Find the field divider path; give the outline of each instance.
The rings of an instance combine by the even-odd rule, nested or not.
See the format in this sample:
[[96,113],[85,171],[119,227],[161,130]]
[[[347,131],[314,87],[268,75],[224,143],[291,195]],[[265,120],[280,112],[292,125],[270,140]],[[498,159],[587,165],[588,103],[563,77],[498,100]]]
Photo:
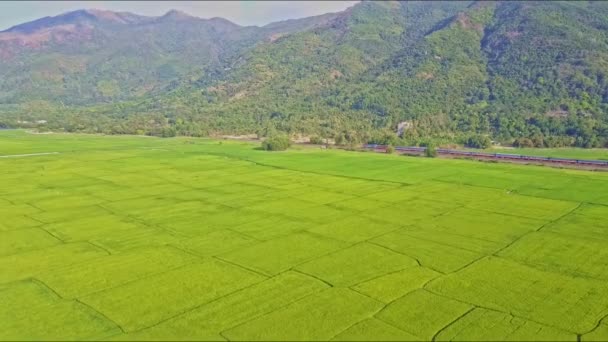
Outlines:
[[486,258],[488,258],[492,255],[482,255],[482,256],[478,258],[473,260],[466,264],[453,271],[446,274],[447,275],[456,273],[463,270],[480,261]]
[[[191,251],[182,248],[170,243],[162,245],[158,246],[160,247],[169,247],[177,250],[188,255],[194,256],[195,257],[201,261],[203,261],[210,258],[208,258],[200,255],[198,255]],[[140,247],[137,247],[130,249],[131,250],[139,248],[142,248]],[[187,263],[187,265],[189,264],[193,264],[191,263]]]
[[[459,182],[453,182],[445,180],[438,178],[431,178],[428,180],[432,181],[439,182],[451,185],[461,185],[480,188],[498,190],[502,190],[509,191],[509,193],[513,193],[519,196],[523,196],[533,198],[542,199],[546,200],[547,199],[555,199],[555,198],[539,196],[535,195],[528,194],[524,194],[519,192],[515,189],[508,189],[501,187],[495,187],[484,185],[476,185],[467,183]],[[585,203],[603,206],[608,207],[608,204],[598,202],[588,201],[583,202]],[[571,202],[577,202],[576,200]],[[558,200],[563,200],[562,198]]]
[[566,213],[559,217],[558,218],[546,223],[537,229],[536,232],[538,232],[545,228],[547,225],[555,223],[564,218],[572,214],[580,208],[586,202],[580,202],[577,206]]
[[[359,242],[339,249],[333,250],[302,261],[298,263],[293,265],[289,268],[274,275],[264,274],[260,272],[241,265],[237,263],[230,261],[226,260],[220,256],[213,256],[211,257],[219,260],[244,269],[249,271],[254,272],[265,277],[272,278],[280,274],[290,271],[296,271],[295,268],[316,259],[335,253],[345,250],[363,242]],[[303,232],[311,235],[325,238],[330,240],[339,241],[335,239],[317,234],[304,230]],[[312,277],[311,275],[298,271],[300,273]],[[321,280],[325,283],[328,281]]]
[[[336,337],[353,327],[362,322],[369,319],[376,319],[394,328],[403,332],[408,333],[410,333],[388,322],[386,322],[375,317],[380,312],[385,309],[388,304],[387,304],[382,307],[372,314],[350,325],[336,334],[327,339],[327,341],[331,341]],[[351,290],[364,296],[374,300],[378,302],[378,300],[362,293],[353,289],[349,287],[347,288]]]
[[0,158],[14,158],[29,157],[36,156],[53,155],[60,154],[60,152],[42,152],[40,153],[21,154],[11,155],[0,155]]
[[[237,290],[197,305],[193,307],[187,308],[176,314],[162,319],[149,326],[137,329],[130,332],[137,332],[151,328],[179,316],[199,308],[210,303],[231,295],[235,293],[252,287],[260,283],[269,279],[266,275],[265,277],[266,279],[259,281]],[[183,264],[177,267],[160,272],[151,274],[131,280],[116,286],[112,287],[89,293],[84,297],[88,296],[112,289],[121,287],[130,283],[153,277],[171,272],[197,263],[197,262]],[[86,305],[96,311],[98,312],[100,311],[83,302],[78,299],[74,299],[77,301]],[[121,327],[123,333],[127,334],[126,330]],[[204,261],[202,259],[199,263]],[[108,316],[103,315],[104,318]],[[115,322],[113,321],[108,318],[110,321]]]
[[[577,206],[562,215],[554,220],[550,220],[546,222],[535,230],[532,230],[519,236],[509,243],[495,251],[489,254],[485,255],[485,254],[478,258],[470,262],[451,272],[447,273],[439,272],[443,275],[447,275],[456,273],[461,271],[482,260],[491,257],[503,258],[498,255],[498,254],[516,243],[526,236],[538,232],[543,228],[548,225],[556,222],[571,214],[579,208],[583,203],[579,203]],[[438,279],[442,277],[442,276],[429,280],[422,288],[426,291],[436,294],[427,288],[427,285],[433,281]],[[474,304],[462,301],[461,302],[471,305],[475,305]],[[443,296],[450,299],[456,299],[451,297]],[[512,316],[516,316],[511,313],[508,313]],[[542,324],[538,322],[534,323]],[[554,327],[560,329],[562,328]]]
[[262,272],[250,268],[231,261],[224,259],[219,256],[211,256],[211,258],[218,260],[221,262],[229,264],[236,267],[241,268],[250,272],[252,272],[259,275],[269,279],[270,277],[271,279],[272,275],[262,273]]
[[584,335],[589,334],[593,332],[599,328],[603,323],[604,320],[608,320],[608,312],[606,315],[599,319],[595,327],[592,329],[582,334],[578,334],[578,341],[580,341],[583,334]]
[[[29,202],[22,202],[25,204],[33,208],[38,210],[42,213],[48,212],[45,210],[40,208],[34,204],[33,204]],[[41,222],[38,220],[37,220],[37,221]]]
[[[324,289],[317,292],[310,293],[300,298],[280,306],[268,312],[261,314],[255,315],[235,325],[228,327],[218,333],[228,341],[232,341],[224,335],[224,331],[225,332],[232,329],[246,324],[260,317],[262,317],[283,309],[291,305],[308,298],[318,294],[328,289]],[[278,274],[273,277],[266,279],[269,280],[289,271],[289,270]],[[233,293],[241,291],[251,286],[247,287]]]
[[439,334],[451,326],[470,313],[478,307],[474,306],[473,307],[465,312],[443,327],[436,332],[435,333],[432,338],[431,341],[436,341],[437,338]]
[[448,299],[460,302],[474,307],[475,308],[483,309],[500,313],[509,315],[516,318],[526,321],[532,322],[538,324],[542,326],[549,327],[567,332],[574,335],[577,335],[577,333],[563,328],[551,325],[534,320],[516,315],[509,311],[504,311],[489,307],[472,303],[456,298],[444,295],[445,294],[438,293],[426,288],[422,289],[434,295],[436,295]]
[[327,281],[323,279],[308,273],[298,270],[294,268],[290,268],[289,271],[295,272],[301,274],[318,280],[324,283],[330,287],[331,289],[332,287],[333,289],[334,285]]
[[[176,231],[154,224],[148,222],[137,217],[127,214],[120,213],[116,211],[106,207],[103,204],[105,203],[101,203],[96,205],[98,207],[109,212],[111,214],[118,217],[125,219],[129,222],[140,224],[148,228],[162,231],[174,236],[182,238],[188,238],[188,236],[182,234]],[[112,201],[107,203],[113,203]]]
[[418,258],[390,248],[376,243],[372,241],[363,241],[368,243],[388,250],[392,252],[400,254],[408,257],[414,260],[420,267],[424,267],[441,274],[446,276],[446,273],[440,271],[433,268],[429,266],[427,266],[421,263]]
[[[440,278],[441,276],[427,281],[421,288],[413,289],[390,301],[386,303],[375,313],[368,318],[374,318],[379,320],[386,324],[391,326],[397,329],[408,333],[413,334],[413,333],[405,330],[387,321],[377,317],[376,316],[380,313],[386,309],[392,304],[402,298],[412,293],[420,290],[428,292],[435,295],[435,293],[424,288],[424,286],[432,280]],[[462,318],[472,311],[477,308],[483,308],[474,304],[451,298],[443,295],[438,295],[447,299],[452,299],[465,304],[472,306],[471,308],[451,322],[437,331],[432,338],[431,341],[435,341],[436,338],[439,333],[455,323]],[[352,290],[362,295],[372,299],[376,299],[349,287]]]
[[120,331],[124,333],[126,331],[118,323],[108,317],[103,313],[89,305],[83,302],[76,298],[72,299],[67,299],[62,296],[56,291],[51,287],[44,282],[36,278],[31,277],[30,280],[40,285],[45,288],[58,298],[58,299],[66,301],[73,301],[88,308],[116,326]]
[[[15,205],[17,204],[13,201],[15,200],[11,200],[10,198],[3,197],[0,197],[3,200],[9,203],[9,204],[14,206]],[[6,193],[3,193],[3,195],[6,195]]]
[[249,162],[259,166],[272,168],[281,170],[285,170],[297,172],[306,173],[325,176],[331,176],[349,179],[361,180],[377,182],[397,184],[404,186],[409,186],[414,185],[411,183],[403,182],[362,177],[341,175],[339,174],[335,174],[304,170],[294,169],[282,166],[268,164],[256,161],[242,157],[235,156],[233,155],[220,153],[202,152],[202,154],[207,155],[220,156],[228,158],[233,159]]
[[111,251],[104,247],[91,241],[87,240],[86,242],[91,245],[105,252],[109,255],[113,255],[113,253],[111,253]]
[[[44,223],[39,226],[35,227],[45,232],[49,235],[61,242],[63,244],[67,243],[67,242],[54,234],[46,229],[45,226],[48,225]],[[25,216],[27,217],[38,222],[41,222],[26,215]]]
[[[534,217],[520,215],[503,212],[498,212],[480,207],[471,207],[468,205],[463,205],[462,208],[474,211],[480,211],[491,214],[494,214],[516,218],[524,219],[528,220],[535,219]],[[523,196],[518,194],[517,194],[519,196]]]
[[[425,289],[424,290],[424,286],[433,280],[437,279],[443,276],[445,274],[442,274],[434,278],[427,280],[421,287],[412,289],[402,294],[398,297],[388,302],[384,303],[383,307],[373,314],[370,318],[375,318],[376,315],[385,309],[391,304],[400,299],[416,291],[423,290],[430,292]],[[401,272],[410,268],[417,267],[422,267],[430,269],[430,268],[424,266],[418,265],[420,266],[412,266],[392,272],[371,278],[350,286],[347,288],[373,300],[379,300],[365,293],[359,291],[356,286],[364,282],[365,282],[380,278],[384,276],[392,274]],[[381,320],[385,323],[400,330],[408,332],[388,322]]]
[[102,312],[96,309],[88,304],[83,302],[76,298],[74,301],[80,304],[89,308],[100,315],[102,317],[108,321],[112,323],[123,333],[125,333],[126,332],[124,328],[119,324],[107,316]]
[[579,204],[574,208],[565,213],[559,217],[555,219],[547,221],[542,225],[536,229],[521,235],[520,236],[501,248],[492,253],[491,256],[499,257],[499,253],[510,247],[523,238],[529,235],[540,231],[547,226],[551,224],[555,223],[571,214],[581,207],[584,203],[579,201]]
[[[57,245],[54,246],[43,246],[41,247],[24,250],[9,254],[5,254],[1,256],[2,258],[7,257],[11,257],[18,256],[29,253],[43,250],[55,247],[57,247]],[[58,245],[62,245],[71,243],[75,243],[73,242],[66,242],[57,238],[51,234],[49,233],[50,236],[54,238],[59,240],[59,244]],[[48,233],[45,229],[43,229],[39,226],[35,227],[28,228],[31,229],[36,228]],[[20,231],[22,229],[15,229],[11,230],[5,231],[8,232]],[[82,242],[86,242],[88,241],[84,241]]]
[[35,283],[36,283],[50,291],[52,293],[60,299],[66,299],[62,296],[56,291],[44,282],[37,278],[33,277],[25,279],[25,280],[29,280],[28,279]]
[[[418,236],[411,236],[411,234],[408,234],[408,231],[404,231],[403,234],[408,236],[414,238],[425,241],[434,243],[440,245],[457,249],[470,252],[477,253],[475,250],[469,249],[459,246],[446,243],[442,242],[438,242],[430,239]],[[450,232],[450,234],[461,237],[463,237],[485,242],[496,243],[496,241],[489,240],[481,238],[472,238],[466,235],[461,234],[453,233]]]
[[[133,333],[143,331],[154,327],[171,320],[188,313],[201,308],[212,303],[223,299],[227,297],[246,290],[255,287],[261,283],[282,275],[284,273],[290,271],[288,270],[275,275],[271,277],[266,277],[267,279],[252,284],[214,299],[191,308],[170,317],[168,317],[157,322],[152,325],[139,329],[133,331]],[[277,307],[277,308],[266,313],[255,315],[244,321],[240,323],[233,326],[228,327],[224,330],[217,332],[228,341],[231,340],[223,335],[223,331],[229,330],[233,328],[249,322],[263,316],[282,309],[299,301],[314,295],[318,293],[318,292],[313,292],[293,301],[289,302]]]
[[[423,266],[419,264],[416,266],[410,266],[390,272],[378,275],[361,281],[355,284],[348,286],[348,288],[359,293],[368,297],[370,296],[360,292],[353,287],[355,287],[360,284],[363,283],[371,281],[387,276],[402,272],[411,268],[421,267],[425,268],[427,268]],[[381,247],[383,246],[378,246]]]
[[[219,335],[227,341],[232,341],[229,338],[224,335],[224,331],[222,331],[218,332]],[[227,328],[226,330],[228,330]]]
[[203,262],[204,260],[199,261],[186,263],[181,265],[158,272],[154,272],[125,281],[116,285],[100,289],[90,292],[80,296],[82,298],[98,294],[105,291],[122,287],[131,283],[135,282],[149,278],[166,274],[194,264]]

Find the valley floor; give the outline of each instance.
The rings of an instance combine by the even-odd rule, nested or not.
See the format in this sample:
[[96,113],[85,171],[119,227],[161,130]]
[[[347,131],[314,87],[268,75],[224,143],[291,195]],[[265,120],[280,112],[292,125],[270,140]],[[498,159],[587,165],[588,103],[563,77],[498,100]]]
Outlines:
[[446,159],[435,159],[317,149],[265,152],[250,143],[187,138],[163,139],[126,136],[32,135],[19,131],[1,131],[0,155],[31,155],[0,159],[0,340],[161,340],[584,340],[607,340],[608,330],[608,173]]

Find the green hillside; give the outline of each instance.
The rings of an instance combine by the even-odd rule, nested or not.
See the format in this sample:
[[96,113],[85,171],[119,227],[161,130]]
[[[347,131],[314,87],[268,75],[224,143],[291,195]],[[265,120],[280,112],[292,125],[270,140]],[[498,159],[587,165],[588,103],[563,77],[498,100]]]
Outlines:
[[125,32],[124,39],[99,45],[97,40],[89,40],[90,49],[82,48],[69,53],[65,43],[57,45],[62,54],[52,49],[19,52],[31,62],[17,66],[5,57],[0,67],[2,79],[0,87],[0,124],[17,126],[17,121],[47,120],[47,128],[74,131],[117,133],[203,135],[218,133],[268,135],[275,131],[323,136],[351,142],[395,142],[398,123],[409,122],[400,143],[419,144],[432,138],[440,142],[465,143],[470,137],[487,136],[499,142],[532,147],[604,147],[608,141],[608,5],[604,2],[364,2],[339,13],[273,24],[263,27],[242,27],[220,20],[202,20],[174,12],[158,18],[137,17],[127,24],[99,25],[99,31]]

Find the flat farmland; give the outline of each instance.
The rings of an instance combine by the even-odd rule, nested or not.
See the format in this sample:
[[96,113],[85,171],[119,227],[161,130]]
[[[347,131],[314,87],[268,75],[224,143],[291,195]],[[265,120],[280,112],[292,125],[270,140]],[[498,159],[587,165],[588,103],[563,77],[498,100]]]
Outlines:
[[18,131],[0,131],[0,228],[0,340],[375,340],[483,340],[593,341],[608,338],[608,173],[517,165],[302,148],[281,152],[266,152],[251,143],[180,138],[166,139],[128,136],[36,135]]

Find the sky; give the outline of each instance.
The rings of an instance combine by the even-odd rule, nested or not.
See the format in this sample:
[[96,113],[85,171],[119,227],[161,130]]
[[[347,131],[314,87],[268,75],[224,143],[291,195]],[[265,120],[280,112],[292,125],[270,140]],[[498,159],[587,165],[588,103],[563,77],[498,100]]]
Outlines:
[[194,16],[204,18],[221,17],[242,25],[263,25],[277,21],[306,17],[331,12],[337,12],[353,5],[359,1],[0,1],[0,31],[12,26],[47,16],[54,16],[62,13],[79,9],[97,9],[132,12],[136,14],[151,16],[159,16],[172,9],[180,10]]

